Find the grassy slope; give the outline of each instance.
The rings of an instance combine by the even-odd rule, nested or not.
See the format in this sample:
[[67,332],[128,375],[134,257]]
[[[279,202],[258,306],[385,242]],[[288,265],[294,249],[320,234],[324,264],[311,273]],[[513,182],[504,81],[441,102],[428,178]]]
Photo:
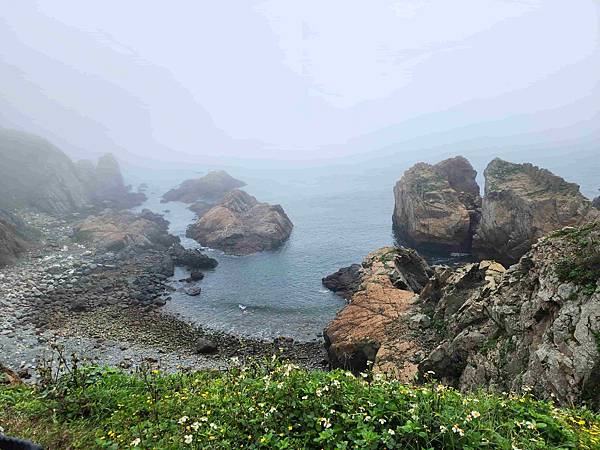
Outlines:
[[7,434],[35,440],[50,449],[137,448],[175,449],[184,448],[354,448],[367,449],[392,448],[600,448],[600,416],[584,409],[558,409],[550,403],[537,401],[526,395],[494,395],[481,392],[465,395],[439,385],[410,386],[367,376],[357,378],[346,372],[308,372],[274,362],[264,362],[247,367],[235,368],[226,373],[208,372],[165,374],[155,371],[143,371],[132,375],[112,369],[83,368],[41,388],[23,387],[0,387],[0,424]]

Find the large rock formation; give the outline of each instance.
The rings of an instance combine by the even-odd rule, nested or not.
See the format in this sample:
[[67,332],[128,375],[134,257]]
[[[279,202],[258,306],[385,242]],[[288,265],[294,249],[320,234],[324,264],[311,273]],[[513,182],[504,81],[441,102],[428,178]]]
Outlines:
[[394,188],[395,206],[393,218],[394,227],[399,239],[417,248],[455,252],[469,252],[474,228],[478,224],[481,200],[476,182],[476,172],[466,159],[459,156],[434,165],[420,163],[407,170]]
[[371,361],[375,371],[384,372],[401,380],[408,380],[418,373],[424,377],[434,376],[442,382],[464,391],[482,388],[498,391],[519,392],[530,389],[541,398],[555,397],[559,403],[567,405],[584,401],[600,407],[600,380],[597,375],[600,362],[600,222],[592,222],[579,228],[564,228],[540,239],[520,261],[508,269],[493,261],[482,261],[454,269],[438,266],[420,275],[431,277],[418,296],[407,290],[406,283],[393,286],[400,272],[406,280],[405,265],[398,262],[399,250],[385,249],[369,256],[364,264],[361,287],[325,331],[326,345],[333,365],[361,370]]
[[124,209],[139,205],[146,200],[145,194],[141,192],[131,192],[130,187],[125,185],[119,164],[115,157],[109,153],[99,158],[96,165],[87,160],[82,160],[77,163],[77,168],[89,198],[93,203],[113,208]]
[[76,168],[69,158],[57,148],[44,139],[29,134],[11,130],[0,130],[0,198],[0,206],[8,209],[29,207],[43,212],[63,214],[77,210],[86,206],[89,200]]
[[228,193],[237,188],[245,186],[245,183],[232,177],[226,171],[213,171],[202,177],[197,179],[186,180],[181,185],[176,188],[172,189],[163,195],[162,202],[179,201],[185,203],[199,203],[193,207],[193,210],[200,209],[204,212],[207,212],[201,208],[202,204],[207,204],[211,206],[218,202]]
[[407,381],[417,373],[417,366],[413,356],[421,347],[419,341],[407,332],[414,311],[417,294],[412,288],[420,289],[427,281],[432,272],[424,261],[415,251],[402,248],[385,247],[368,255],[362,264],[360,284],[352,296],[349,303],[324,330],[325,344],[332,367],[341,367],[357,372],[366,369],[369,362],[374,363],[376,368],[381,364],[387,365],[387,357],[391,352],[398,355],[403,359],[394,361],[400,379]]
[[600,196],[597,197],[592,200],[592,205],[596,208],[600,210]]
[[245,255],[261,251],[275,249],[282,245],[289,237],[293,228],[292,223],[280,205],[271,205],[259,202],[253,197],[241,190],[234,190],[225,196],[221,203],[214,207],[206,213],[194,224],[188,228],[187,236],[193,238],[204,246],[220,249],[227,253],[238,255]]
[[[436,303],[436,314],[447,316],[447,332],[442,341],[419,366],[422,372],[433,370],[442,381],[464,390],[485,386],[500,391],[519,391],[525,388],[532,388],[536,395],[544,398],[554,395],[560,403],[567,404],[584,400],[598,406],[600,402],[600,379],[597,375],[600,365],[600,224],[595,222],[579,228],[566,228],[540,240],[519,262],[501,275],[484,280],[478,288],[469,290],[460,285],[460,279],[449,278],[438,281],[440,298]],[[448,313],[448,304],[456,304]]]
[[514,164],[497,158],[490,163],[484,173],[486,182],[481,221],[474,236],[473,251],[477,258],[495,259],[506,265],[512,264],[528,251],[532,244],[543,235],[566,226],[578,226],[600,216],[600,214],[580,192],[578,184],[570,183],[548,171],[529,164]]
[[108,210],[97,216],[90,216],[73,226],[74,236],[76,240],[90,243],[98,247],[111,251],[120,251],[127,247],[140,249],[155,248],[167,248],[179,241],[176,237],[169,235],[165,223],[161,217],[147,210],[140,214],[125,211],[117,212]]

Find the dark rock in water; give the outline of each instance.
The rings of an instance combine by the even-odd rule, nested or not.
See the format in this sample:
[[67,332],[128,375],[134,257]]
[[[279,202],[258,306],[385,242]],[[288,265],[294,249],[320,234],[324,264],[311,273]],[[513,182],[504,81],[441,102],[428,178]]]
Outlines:
[[196,341],[195,349],[197,353],[202,354],[206,354],[215,353],[217,350],[217,346],[211,341],[206,339],[200,338],[199,337]]
[[214,269],[218,264],[217,260],[204,254],[197,249],[186,249],[178,243],[170,248],[169,253],[173,259],[175,265],[184,266],[192,270],[197,269]]
[[348,300],[349,300],[358,289],[362,281],[362,266],[359,264],[353,264],[353,265],[339,269],[338,271],[322,279],[322,284],[328,289],[340,296]]
[[185,181],[178,187],[169,191],[163,195],[162,202],[178,201],[186,203],[191,203],[202,200],[214,203],[218,201],[225,195],[234,189],[245,186],[245,183],[232,177],[226,171],[210,172],[206,175],[200,178]]
[[470,252],[473,230],[479,221],[481,202],[478,185],[475,180],[477,173],[464,157],[459,156],[445,160],[435,165],[419,163],[407,170],[394,188],[395,206],[393,217],[394,229],[401,241],[415,247],[429,250],[451,252]]
[[289,237],[293,228],[292,223],[280,205],[270,205],[266,203],[260,203],[253,197],[241,190],[235,190],[228,194],[220,203],[205,214],[194,224],[188,228],[186,235],[194,239],[205,246],[220,249],[229,254],[246,255],[262,251],[275,249],[281,246]]
[[204,274],[201,272],[197,271],[193,271],[190,273],[190,277],[187,279],[191,282],[195,281],[199,281],[203,279],[204,278]]
[[201,293],[201,288],[199,287],[192,287],[184,289],[185,294],[189,296],[199,296]]

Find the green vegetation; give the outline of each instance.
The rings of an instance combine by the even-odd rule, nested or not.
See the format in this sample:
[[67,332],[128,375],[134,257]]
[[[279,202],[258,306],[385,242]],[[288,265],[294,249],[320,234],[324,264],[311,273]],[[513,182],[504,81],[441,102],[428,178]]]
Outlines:
[[600,244],[594,239],[597,239],[600,226],[597,222],[593,222],[584,226],[577,228],[565,228],[555,232],[549,237],[554,238],[564,238],[576,247],[571,255],[560,260],[555,264],[555,271],[557,276],[561,282],[571,282],[583,287],[581,291],[584,295],[591,296],[596,292],[598,280],[600,279]]
[[596,448],[600,445],[600,416],[585,409],[559,409],[549,402],[537,401],[529,395],[496,395],[479,392],[467,395],[434,383],[417,386],[407,385],[366,374],[356,377],[345,371],[309,372],[272,360],[233,368],[225,372],[212,371],[166,374],[154,370],[142,370],[129,374],[114,369],[72,366],[67,374],[54,379],[47,371],[40,387],[0,387],[0,423],[7,434],[35,440],[52,449],[137,448],[174,449],[290,448],[363,449],[404,448],[410,449],[495,448],[509,449]]

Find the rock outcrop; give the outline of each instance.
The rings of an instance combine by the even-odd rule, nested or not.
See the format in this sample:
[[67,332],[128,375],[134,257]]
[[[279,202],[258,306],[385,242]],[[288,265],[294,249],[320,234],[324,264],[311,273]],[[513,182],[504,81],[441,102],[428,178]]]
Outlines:
[[[485,386],[498,391],[518,391],[531,388],[538,397],[546,398],[553,394],[562,405],[586,401],[596,406],[600,404],[600,380],[597,375],[600,362],[600,223],[595,222],[578,228],[566,228],[541,239],[518,263],[503,273],[482,279],[478,288],[469,290],[461,287],[460,277],[440,280],[441,294],[436,306],[436,314],[447,315],[447,334],[441,342],[420,365],[421,372],[432,370],[444,382],[464,390]],[[460,302],[447,313],[448,304]]]
[[[356,372],[365,370],[370,362],[377,368],[388,365],[387,357],[391,353],[399,355],[403,360],[394,360],[399,379],[407,381],[417,373],[417,366],[413,357],[421,348],[420,342],[408,334],[410,319],[414,313],[417,294],[409,285],[419,287],[432,273],[426,263],[411,249],[386,247],[372,253],[366,257],[362,265],[360,286],[352,296],[349,303],[324,330],[325,345],[328,353],[331,366],[345,368]],[[404,280],[404,289],[397,288],[393,281]],[[420,274],[418,268],[424,268]],[[399,328],[406,329],[399,332]]]
[[325,339],[332,365],[361,371],[370,360],[376,372],[384,372],[401,380],[409,380],[417,374],[425,378],[433,376],[443,383],[464,391],[483,388],[501,392],[522,392],[530,389],[539,398],[555,397],[563,405],[586,402],[595,407],[600,406],[600,380],[597,375],[600,364],[600,222],[596,221],[577,228],[567,227],[543,237],[514,265],[507,269],[495,261],[481,261],[453,269],[443,266],[435,266],[419,276],[430,278],[418,294],[407,291],[406,284],[396,287],[393,282],[400,275],[407,276],[401,263],[403,250],[383,249],[369,256],[363,264],[362,284],[349,303],[325,330]]
[[414,247],[426,250],[457,252],[470,252],[473,231],[479,220],[479,211],[481,204],[478,185],[475,180],[477,173],[466,159],[459,156],[434,165],[419,163],[406,171],[394,188],[395,206],[393,217],[394,228],[400,240]]
[[340,296],[348,300],[350,300],[354,294],[358,291],[362,282],[363,272],[362,266],[359,264],[352,264],[351,266],[342,268],[334,273],[322,278],[322,282],[323,286]]
[[16,228],[12,221],[8,220],[2,215],[0,210],[0,267],[13,263],[17,257],[27,249],[28,245],[26,241]]
[[483,259],[495,259],[506,265],[514,264],[540,237],[565,226],[578,226],[600,217],[600,213],[592,206],[591,202],[580,193],[578,184],[570,183],[546,170],[529,164],[514,164],[497,158],[490,163],[484,173],[486,182],[482,210],[482,217],[473,240],[473,252],[476,257]]
[[89,200],[76,168],[72,162],[64,153],[44,139],[26,133],[10,130],[0,129],[0,202],[0,206],[7,209],[22,208],[30,208],[48,213],[63,214],[84,208]]
[[176,188],[172,189],[163,195],[162,202],[179,201],[179,202],[195,204],[191,210],[203,210],[202,205],[207,204],[212,206],[233,190],[245,186],[245,183],[232,177],[225,171],[213,171],[202,177],[197,179],[186,180],[181,185]]
[[187,229],[187,236],[193,238],[204,246],[222,250],[227,253],[237,255],[245,255],[257,252],[276,249],[284,243],[289,237],[294,226],[281,206],[258,202],[254,197],[241,190],[234,190],[225,196],[221,203],[211,209],[206,213],[194,224]]
[[132,192],[130,187],[125,185],[119,163],[112,154],[108,153],[99,158],[96,165],[90,161],[86,160],[79,161],[76,165],[87,194],[91,202],[106,207],[121,209],[130,208],[142,204],[146,199],[146,195],[142,192]]
[[141,215],[125,211],[117,212],[109,210],[97,216],[90,216],[73,227],[75,239],[91,243],[97,247],[112,251],[118,251],[128,248],[146,249],[151,248],[167,248],[180,241],[175,237],[169,234],[161,216],[159,220],[154,213],[145,210]]
[[597,197],[592,200],[592,204],[595,208],[600,210],[600,196]]

